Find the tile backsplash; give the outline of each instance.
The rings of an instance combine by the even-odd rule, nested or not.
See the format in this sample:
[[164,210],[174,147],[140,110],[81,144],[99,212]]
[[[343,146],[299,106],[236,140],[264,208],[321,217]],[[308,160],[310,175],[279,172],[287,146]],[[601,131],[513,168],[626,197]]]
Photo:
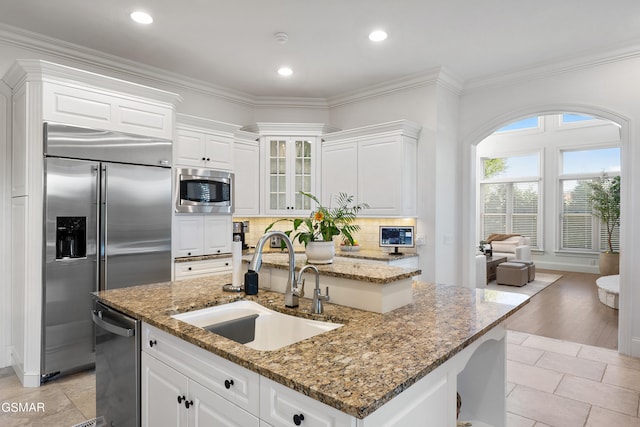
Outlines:
[[[355,222],[361,228],[354,236],[362,249],[377,250],[383,250],[379,245],[379,226],[383,225],[396,226],[401,226],[416,225],[416,220],[413,218],[358,218]],[[249,221],[249,231],[245,238],[246,243],[251,246],[255,246],[258,240],[264,233],[265,228],[278,219],[277,217],[253,217],[249,218],[241,217],[234,217],[232,221]],[[292,223],[284,221],[275,225],[272,229],[275,230],[285,231],[292,228]],[[408,248],[403,252],[414,252],[416,248]],[[341,243],[337,238],[336,245]],[[416,228],[416,235],[420,234]],[[298,247],[303,246],[295,243]],[[385,248],[388,251],[393,249]]]

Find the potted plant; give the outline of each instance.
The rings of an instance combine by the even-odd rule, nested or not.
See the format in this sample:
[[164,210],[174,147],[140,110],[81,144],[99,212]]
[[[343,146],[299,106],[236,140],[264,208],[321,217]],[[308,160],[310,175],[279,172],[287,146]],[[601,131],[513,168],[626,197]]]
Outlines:
[[614,251],[612,243],[612,235],[615,227],[619,225],[620,217],[620,176],[612,177],[602,176],[601,178],[588,184],[592,191],[588,198],[589,203],[593,210],[593,214],[600,219],[606,228],[607,238],[607,249],[600,254],[599,265],[601,274],[606,275],[613,275],[619,273],[619,253]]
[[308,218],[280,219],[270,224],[265,230],[266,233],[277,223],[285,221],[292,223],[293,229],[285,232],[292,240],[304,244],[308,263],[325,264],[332,263],[335,252],[333,237],[342,236],[343,240],[352,245],[356,242],[352,234],[361,228],[354,222],[358,212],[368,207],[367,203],[354,204],[354,197],[345,193],[339,193],[335,199],[337,206],[333,208],[323,206],[315,195],[301,191],[300,194],[311,199],[318,205]]

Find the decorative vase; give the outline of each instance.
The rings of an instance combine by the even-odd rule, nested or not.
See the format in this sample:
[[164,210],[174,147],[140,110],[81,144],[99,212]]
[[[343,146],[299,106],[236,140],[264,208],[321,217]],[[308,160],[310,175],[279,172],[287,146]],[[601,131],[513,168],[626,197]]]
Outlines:
[[311,241],[306,246],[305,251],[307,258],[307,262],[313,264],[328,264],[332,263],[335,253],[335,246],[333,241]]
[[614,275],[619,274],[619,253],[606,253],[604,252],[599,254],[599,270],[602,275]]

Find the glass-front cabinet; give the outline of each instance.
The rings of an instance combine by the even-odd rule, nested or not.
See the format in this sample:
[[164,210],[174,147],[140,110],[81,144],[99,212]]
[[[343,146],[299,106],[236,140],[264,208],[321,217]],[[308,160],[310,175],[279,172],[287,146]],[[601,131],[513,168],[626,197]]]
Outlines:
[[303,137],[288,136],[284,137],[266,137],[266,184],[265,213],[276,215],[306,215],[314,208],[313,202],[299,193],[302,191],[315,194],[316,179],[317,147],[316,137]]

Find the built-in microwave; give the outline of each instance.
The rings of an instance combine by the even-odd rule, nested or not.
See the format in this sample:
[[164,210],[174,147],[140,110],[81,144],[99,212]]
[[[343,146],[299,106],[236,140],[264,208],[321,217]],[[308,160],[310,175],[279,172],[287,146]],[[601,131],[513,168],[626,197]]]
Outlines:
[[222,214],[232,214],[234,209],[233,201],[234,187],[234,173],[207,169],[176,169],[175,190],[175,211],[179,213],[199,213]]

